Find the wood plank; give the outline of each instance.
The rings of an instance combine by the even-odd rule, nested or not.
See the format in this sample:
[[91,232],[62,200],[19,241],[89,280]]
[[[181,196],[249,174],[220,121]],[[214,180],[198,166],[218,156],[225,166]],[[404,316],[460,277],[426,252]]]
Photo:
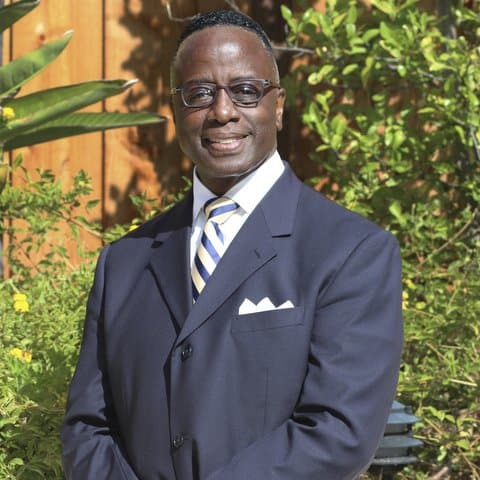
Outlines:
[[[73,38],[63,53],[50,65],[22,89],[21,95],[48,88],[101,78],[103,62],[102,49],[102,13],[101,4],[96,0],[82,0],[82,2],[68,1],[45,1],[13,26],[12,43],[12,58],[16,58],[38,47],[48,41],[59,37],[68,30],[75,30]],[[65,139],[20,149],[26,167],[31,173],[37,168],[52,170],[66,188],[71,187],[74,175],[81,169],[85,169],[92,178],[93,192],[89,199],[93,198],[100,199],[102,194],[102,134],[91,134],[70,139]],[[81,243],[90,248],[99,247],[100,241],[86,232],[81,235]],[[74,261],[78,260],[76,254],[77,244],[71,243],[68,247]],[[101,209],[100,204],[89,216],[100,220]],[[101,104],[88,108],[93,111],[101,111]],[[18,179],[14,178],[12,182],[17,183]]]
[[[184,158],[175,140],[175,133],[172,114],[169,105],[169,66],[181,26],[168,19],[165,7],[159,6],[158,0],[119,2],[115,0],[106,0],[106,16],[105,71],[107,77],[138,78],[138,82],[128,95],[107,99],[108,110],[131,111],[142,110],[161,113],[169,117],[168,123],[147,127],[123,129],[106,133],[105,149],[105,188],[106,196],[105,211],[106,225],[128,222],[136,213],[128,197],[146,192],[149,197],[165,201],[165,192],[177,191],[183,184],[181,176],[189,173],[191,168],[188,160]],[[175,2],[175,15],[185,16],[188,2]]]

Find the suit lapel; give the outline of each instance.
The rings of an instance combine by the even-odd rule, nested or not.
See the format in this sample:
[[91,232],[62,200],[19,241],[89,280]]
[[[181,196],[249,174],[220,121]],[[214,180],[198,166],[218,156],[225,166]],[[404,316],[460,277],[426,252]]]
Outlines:
[[250,275],[275,256],[271,235],[263,218],[262,212],[257,209],[250,217],[247,222],[249,227],[245,224],[237,235],[220,261],[191,311],[180,333],[176,343],[179,344],[214,313]]
[[[236,289],[256,271],[276,256],[276,252],[272,237],[287,236],[292,232],[301,184],[287,165],[285,172],[251,215],[238,233],[225,253],[188,316],[177,339],[177,346],[181,342],[200,326],[234,293]],[[187,279],[190,283],[190,274]]]
[[190,277],[190,248],[192,201],[191,191],[184,200],[168,212],[166,221],[157,235],[152,246],[153,252],[150,262],[150,267],[155,277],[179,329],[187,317],[192,305],[192,299]]

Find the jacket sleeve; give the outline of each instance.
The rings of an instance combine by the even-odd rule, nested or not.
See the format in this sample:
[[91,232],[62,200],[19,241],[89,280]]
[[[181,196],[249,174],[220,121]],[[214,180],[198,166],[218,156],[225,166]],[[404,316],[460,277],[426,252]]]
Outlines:
[[377,448],[383,432],[396,388],[402,347],[401,286],[401,270],[398,244],[390,234],[380,231],[361,241],[345,261],[327,287],[320,291],[317,301],[310,347],[308,368],[299,400],[291,417],[232,458],[228,464],[208,476],[207,480],[243,480],[247,479],[278,480],[353,480],[367,467]]
[[68,480],[138,480],[127,460],[121,443],[106,372],[102,320],[102,312],[105,264],[109,248],[108,246],[102,251],[97,264],[94,282],[87,305],[87,310],[82,343],[78,364],[70,387],[65,418],[61,431],[61,438],[63,449],[63,467]]

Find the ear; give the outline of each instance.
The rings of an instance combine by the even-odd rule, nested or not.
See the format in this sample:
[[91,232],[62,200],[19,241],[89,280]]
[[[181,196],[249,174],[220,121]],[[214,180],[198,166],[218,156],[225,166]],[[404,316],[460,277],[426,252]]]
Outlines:
[[275,109],[276,121],[276,125],[277,131],[281,131],[283,127],[283,114],[285,101],[286,97],[286,93],[284,89],[282,88],[278,90],[278,95],[276,101]]

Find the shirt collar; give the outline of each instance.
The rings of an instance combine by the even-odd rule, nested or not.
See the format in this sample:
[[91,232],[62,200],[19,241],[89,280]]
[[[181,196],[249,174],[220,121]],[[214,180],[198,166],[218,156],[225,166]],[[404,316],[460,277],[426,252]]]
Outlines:
[[[251,213],[260,201],[284,171],[285,167],[277,150],[270,157],[251,173],[235,185],[223,195],[235,201],[247,214]],[[195,166],[193,177],[193,203],[192,218],[195,220],[203,206],[210,199],[216,197],[201,181],[198,177]]]

